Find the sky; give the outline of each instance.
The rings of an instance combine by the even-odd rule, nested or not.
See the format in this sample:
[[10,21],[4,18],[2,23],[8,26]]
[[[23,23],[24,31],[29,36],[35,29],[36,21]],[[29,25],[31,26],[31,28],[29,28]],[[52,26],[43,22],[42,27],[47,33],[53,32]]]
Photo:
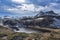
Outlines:
[[52,10],[57,13],[59,14],[60,12],[60,0],[0,0],[0,16],[33,16],[37,14],[41,11],[48,11]]

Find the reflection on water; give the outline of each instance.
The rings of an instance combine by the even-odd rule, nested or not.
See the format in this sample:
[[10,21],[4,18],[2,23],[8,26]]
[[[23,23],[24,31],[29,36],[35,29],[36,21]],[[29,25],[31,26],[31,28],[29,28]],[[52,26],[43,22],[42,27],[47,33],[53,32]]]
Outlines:
[[19,30],[18,31],[14,30],[16,32],[20,32],[31,33],[39,33],[40,31],[27,28],[19,28]]

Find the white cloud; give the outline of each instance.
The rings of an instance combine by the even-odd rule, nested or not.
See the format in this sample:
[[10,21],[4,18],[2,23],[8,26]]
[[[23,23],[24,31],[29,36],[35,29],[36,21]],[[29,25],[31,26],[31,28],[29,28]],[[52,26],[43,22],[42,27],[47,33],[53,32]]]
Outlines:
[[57,3],[50,3],[49,7],[50,6],[57,6],[59,4]]
[[16,6],[16,8],[10,8],[6,9],[7,11],[16,13],[23,14],[32,13],[37,12],[37,13],[42,10],[46,9],[46,7],[40,6],[36,6],[33,4],[22,4],[22,6]]
[[36,6],[33,4],[22,4],[22,6],[18,5],[20,6],[16,6],[16,8],[8,7],[6,8],[5,6],[5,10],[9,11],[9,12],[13,13],[17,14],[15,13],[22,14],[33,13],[34,15],[34,11],[35,12],[39,13],[37,12],[44,10],[49,10],[51,9],[47,6],[43,7],[44,6]]
[[60,4],[56,3],[50,3],[50,4],[45,6],[43,9],[43,11],[48,11],[52,10],[56,13],[60,13],[60,9],[56,9],[60,7],[59,6]]
[[56,12],[60,12],[60,10],[58,11],[56,11],[58,10],[53,7],[59,5],[56,3],[50,3],[50,5],[46,5],[45,7],[43,6],[36,6],[33,4],[25,4],[19,5],[14,8],[14,7],[5,6],[5,8],[3,5],[4,10],[5,10],[12,13],[17,14],[17,13],[20,14],[32,14],[39,13],[39,11],[45,11],[54,10]]
[[37,12],[41,10],[45,8],[41,6],[36,6],[33,4],[22,4],[22,6],[19,6],[21,5],[14,7],[16,8],[7,6],[3,7],[3,8],[5,11],[16,14],[22,14],[27,15],[25,14],[31,15],[29,14],[34,14],[39,13]]
[[16,8],[8,8],[5,10],[12,12],[19,13],[23,13],[27,12],[25,13],[30,12],[34,12],[35,6],[32,4],[24,4],[21,6],[16,6]]
[[21,10],[23,10],[34,11],[35,7],[33,4],[23,4],[23,7],[22,5]]
[[25,0],[12,0],[12,2],[17,3],[25,3]]

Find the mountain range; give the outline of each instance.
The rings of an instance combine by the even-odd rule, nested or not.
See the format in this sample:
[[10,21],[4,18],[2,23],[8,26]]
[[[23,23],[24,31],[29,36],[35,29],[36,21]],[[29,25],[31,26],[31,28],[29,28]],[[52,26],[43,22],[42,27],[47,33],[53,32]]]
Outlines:
[[0,16],[0,25],[7,26],[11,28],[19,30],[18,29],[18,28],[23,27],[36,26],[44,27],[53,28],[60,28],[60,15],[59,15],[56,13],[52,11],[50,11],[44,12],[42,11],[40,12],[36,15],[33,17],[27,17],[17,18],[17,19],[12,17],[4,16],[2,19]]

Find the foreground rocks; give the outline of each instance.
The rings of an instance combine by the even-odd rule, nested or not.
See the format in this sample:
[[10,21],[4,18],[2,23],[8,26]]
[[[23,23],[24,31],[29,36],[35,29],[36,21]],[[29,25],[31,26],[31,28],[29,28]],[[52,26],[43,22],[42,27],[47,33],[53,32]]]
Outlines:
[[53,29],[43,28],[40,29],[44,30],[46,29],[52,32],[46,32],[48,31],[44,32],[41,31],[41,33],[23,33],[19,32],[21,33],[15,32],[11,29],[9,28],[7,28],[0,26],[0,40],[60,40],[60,29]]

